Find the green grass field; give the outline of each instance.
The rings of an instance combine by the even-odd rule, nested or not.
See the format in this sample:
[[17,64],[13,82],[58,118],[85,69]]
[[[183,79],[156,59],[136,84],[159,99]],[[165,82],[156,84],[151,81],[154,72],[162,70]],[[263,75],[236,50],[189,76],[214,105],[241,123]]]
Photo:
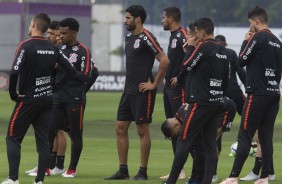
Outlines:
[[[161,184],[160,176],[168,174],[173,160],[171,145],[170,141],[165,140],[160,130],[160,125],[164,118],[164,114],[161,94],[157,95],[153,122],[151,126],[152,145],[148,169],[149,181],[135,181],[131,180],[123,181],[107,181],[102,178],[111,175],[118,169],[118,160],[115,141],[115,125],[116,113],[121,93],[88,93],[88,99],[85,113],[84,130],[84,147],[77,170],[78,170],[77,177],[72,179],[59,176],[45,177],[45,184],[70,184],[121,184],[125,183],[129,184],[134,183]],[[14,104],[9,98],[7,92],[0,92],[0,172],[0,180],[6,179],[8,172],[8,167],[6,154],[5,137],[7,129],[7,124],[11,114]],[[37,162],[37,156],[34,139],[33,129],[30,128],[22,144],[22,154],[19,179],[21,184],[31,184],[34,179],[24,174],[24,171],[33,168]],[[230,145],[235,142],[238,128],[239,120],[238,116],[236,116],[231,132],[224,134],[222,152],[219,160],[218,171],[219,180],[221,180],[229,175],[233,162],[233,157],[229,157]],[[277,180],[270,184],[282,184],[282,168],[281,164],[282,156],[282,119],[280,110],[277,119],[274,138],[274,164]],[[130,128],[130,142],[129,157],[128,161],[130,176],[134,176],[137,172],[139,167],[139,142],[134,122]],[[254,157],[249,157],[241,174],[242,178],[246,174],[251,171],[254,161]],[[191,171],[191,158],[189,157],[185,167],[187,177]],[[66,158],[65,167],[67,167],[69,162],[70,145],[68,140],[68,148]],[[178,182],[182,184],[186,183],[186,179]],[[241,183],[254,183],[252,182],[238,182]]]

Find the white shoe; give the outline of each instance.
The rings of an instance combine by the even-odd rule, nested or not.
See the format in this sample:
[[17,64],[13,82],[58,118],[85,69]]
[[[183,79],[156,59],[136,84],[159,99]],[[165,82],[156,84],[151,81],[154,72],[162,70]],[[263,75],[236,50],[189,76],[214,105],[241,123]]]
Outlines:
[[[186,177],[185,171],[183,170],[181,170],[181,171],[178,178],[178,179],[182,180],[180,179],[185,179]],[[161,175],[160,179],[167,180],[169,177],[169,173],[168,175],[162,176]]]
[[[35,177],[37,176],[37,171],[35,172],[30,173],[27,175]],[[45,174],[45,176],[50,176],[50,169],[46,169]]]
[[43,184],[43,182],[41,181],[37,182],[33,181],[35,182],[32,184]]
[[167,180],[169,177],[169,173],[168,175],[162,176],[161,175],[160,179]]
[[65,173],[62,174],[63,177],[70,178],[74,178],[77,172],[75,171],[77,170],[72,170],[68,169]]
[[0,183],[3,184],[19,184],[19,181],[18,180],[14,181],[11,179],[8,178],[6,179],[2,182]]
[[251,172],[246,175],[245,177],[241,178],[240,177],[240,181],[251,181],[258,180],[260,178],[259,175],[254,174],[252,170]]
[[55,169],[50,170],[50,175],[56,175],[64,173],[64,169],[60,169],[57,167],[53,168]]
[[30,170],[25,171],[26,174],[37,172],[38,168],[37,165],[36,167]]
[[213,183],[217,182],[218,180],[218,176],[217,175],[213,175],[212,182]]
[[276,177],[275,178],[275,174],[271,175],[269,175],[268,178],[269,181],[274,181]]
[[268,181],[268,177],[264,178],[261,178],[254,182],[254,184],[269,184]]
[[238,184],[238,178],[237,177],[235,178],[228,178],[221,182],[220,184]]
[[187,178],[186,177],[186,175],[184,170],[181,170],[181,171],[178,178],[179,180]]

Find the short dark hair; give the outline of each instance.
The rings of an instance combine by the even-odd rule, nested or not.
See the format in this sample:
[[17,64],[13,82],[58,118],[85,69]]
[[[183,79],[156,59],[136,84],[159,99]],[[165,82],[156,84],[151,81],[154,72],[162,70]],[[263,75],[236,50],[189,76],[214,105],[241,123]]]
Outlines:
[[141,19],[142,25],[145,21],[147,16],[145,9],[144,10],[143,6],[139,5],[133,5],[129,7],[125,10],[125,12],[129,12],[134,18],[140,17]]
[[225,36],[221,35],[217,35],[216,37],[215,35],[215,41],[219,43],[222,42],[226,47],[227,45]]
[[262,23],[266,23],[268,22],[268,18],[266,10],[257,6],[254,9],[248,12],[248,18],[251,19],[257,18]]
[[195,26],[194,22],[193,22],[189,24],[188,27],[192,32],[195,32]]
[[54,30],[58,30],[60,22],[61,21],[54,20],[53,22],[52,20],[48,28]]
[[166,120],[162,123],[161,128],[161,130],[165,137],[165,139],[171,139],[171,133],[172,135],[171,128],[169,125],[168,120]]
[[51,21],[50,16],[49,18],[48,14],[44,13],[40,13],[36,14],[33,18],[34,23],[35,23],[37,28],[40,32],[45,33],[47,30]]
[[207,17],[203,17],[201,18],[196,21],[195,22],[195,28],[196,26],[198,30],[199,29],[203,30],[209,35],[213,34],[214,30],[214,24],[211,18]]
[[59,25],[61,26],[59,27],[69,27],[69,29],[77,32],[79,31],[79,26],[80,28],[78,21],[76,19],[68,17],[69,18],[66,18],[62,20],[61,21]]
[[179,8],[177,7],[168,7],[163,10],[165,11],[167,16],[169,17],[173,17],[171,18],[176,22],[180,22],[181,20],[181,13]]

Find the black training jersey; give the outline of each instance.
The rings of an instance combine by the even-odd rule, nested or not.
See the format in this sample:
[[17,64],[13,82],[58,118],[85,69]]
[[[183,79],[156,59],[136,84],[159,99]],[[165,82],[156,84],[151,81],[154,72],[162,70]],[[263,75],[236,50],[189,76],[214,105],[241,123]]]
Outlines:
[[282,53],[281,49],[282,45],[279,39],[268,29],[265,29],[253,34],[248,41],[245,40],[242,45],[239,60],[240,66],[246,66],[247,73],[246,78],[246,93],[252,93],[255,95],[280,96],[280,90],[279,85],[281,78],[281,71]]
[[177,112],[174,116],[174,119],[175,117],[178,121],[178,122],[182,124],[186,114],[185,109],[185,104],[184,104],[180,106]]
[[128,94],[143,94],[139,92],[139,84],[141,83],[150,81],[153,82],[154,80],[152,73],[153,66],[156,55],[162,51],[162,49],[154,35],[145,29],[141,33],[137,35],[133,35],[132,33],[127,34],[125,38],[125,44],[126,66],[126,74],[125,87],[124,92]]
[[[185,53],[183,49],[183,45],[186,41],[187,34],[186,33],[185,29],[181,27],[178,28],[178,29],[172,32],[169,40],[168,50],[167,53],[170,63],[166,72],[165,78],[166,84],[165,82],[166,87],[171,87],[171,81],[170,81],[173,77],[177,77],[180,72],[183,59],[185,55]],[[177,88],[182,88],[184,85],[184,81],[178,83]]]
[[[34,36],[29,39],[24,41],[19,44],[15,54],[14,60],[11,71],[10,76],[9,92],[12,100],[19,101],[23,101],[28,103],[33,102],[39,101],[44,99],[48,99],[52,96],[51,81],[51,74],[55,67],[55,63],[57,63],[66,69],[67,73],[74,75],[76,71],[72,69],[72,65],[63,57],[65,57],[62,52],[49,41],[45,37]],[[25,95],[25,97],[19,99],[16,88],[19,77],[19,95]]]
[[[229,65],[229,61],[227,56],[226,49],[222,46],[218,44],[212,39],[205,40],[207,41],[199,43],[188,59],[184,62],[183,67],[189,71],[193,70],[191,78],[191,86],[190,93],[189,102],[195,102],[202,105],[219,104],[223,104],[223,97],[226,93],[230,72]],[[190,54],[190,49],[194,49],[191,47],[187,47]]]
[[226,96],[232,99],[234,99],[242,97],[243,93],[238,83],[237,77],[236,72],[244,85],[245,87],[246,81],[246,73],[243,67],[240,67],[239,64],[238,57],[235,51],[231,49],[227,48],[226,49],[228,57],[229,55],[230,67],[230,78],[227,91]]
[[58,77],[58,81],[60,84],[60,88],[55,92],[54,93],[53,98],[53,102],[56,103],[83,103],[85,102],[86,86],[86,82],[89,78],[91,74],[91,54],[88,48],[82,44],[81,43],[77,43],[77,44],[70,46],[65,45],[61,46],[61,49],[64,54],[68,59],[68,61],[72,64],[73,64],[77,71],[79,71],[86,77],[82,79],[79,79],[74,76],[65,76],[65,72],[62,68],[58,68],[56,76],[56,81]]

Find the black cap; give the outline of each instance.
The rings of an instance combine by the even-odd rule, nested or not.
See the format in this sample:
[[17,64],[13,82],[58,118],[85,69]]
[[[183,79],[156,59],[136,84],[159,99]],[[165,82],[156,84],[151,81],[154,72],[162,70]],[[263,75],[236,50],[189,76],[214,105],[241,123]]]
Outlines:
[[225,46],[227,46],[226,40],[225,36],[221,35],[217,35],[215,38],[216,43],[217,42],[221,42],[225,43]]

